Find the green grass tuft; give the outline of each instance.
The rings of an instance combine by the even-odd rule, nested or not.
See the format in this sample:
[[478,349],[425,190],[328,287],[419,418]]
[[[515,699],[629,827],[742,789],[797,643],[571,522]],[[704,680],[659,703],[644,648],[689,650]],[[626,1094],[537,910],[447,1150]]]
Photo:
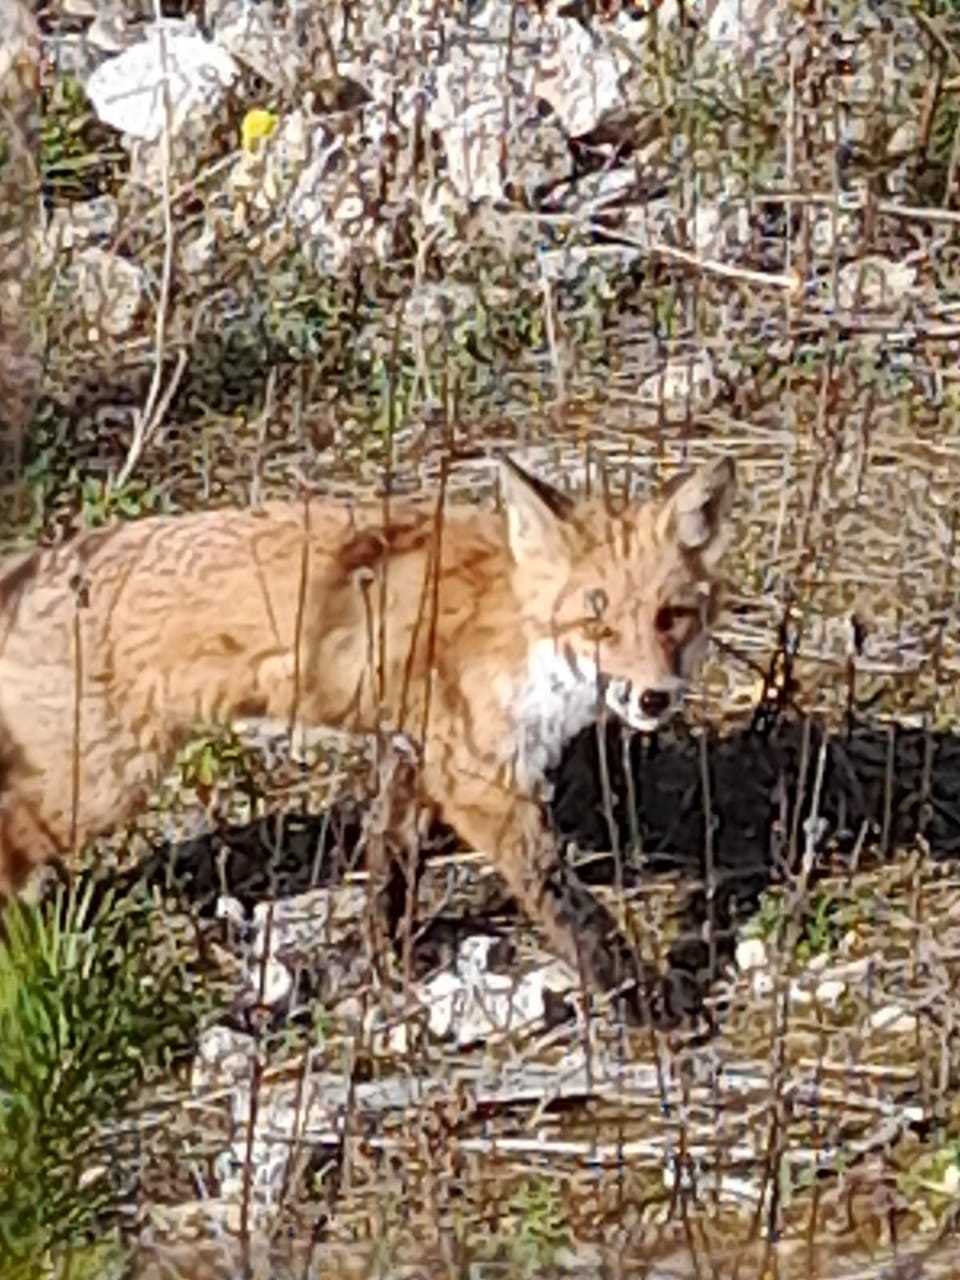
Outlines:
[[161,932],[161,919],[146,900],[101,901],[94,907],[89,885],[86,890],[59,890],[54,901],[38,905],[11,904],[4,915],[0,951],[0,1271],[3,1280],[45,1274],[73,1274],[73,1261],[87,1253],[94,1241],[105,1241],[118,1225],[118,1194],[125,1179],[120,1125],[142,1088],[164,1072],[191,1042],[207,1002],[179,948]]

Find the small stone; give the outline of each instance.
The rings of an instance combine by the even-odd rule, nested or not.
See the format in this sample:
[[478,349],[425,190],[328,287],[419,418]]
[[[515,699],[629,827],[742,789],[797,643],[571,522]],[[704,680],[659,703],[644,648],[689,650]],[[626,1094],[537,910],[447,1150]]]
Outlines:
[[105,1176],[108,1171],[107,1166],[102,1164],[94,1164],[82,1170],[77,1180],[77,1184],[78,1190],[86,1190],[96,1182]]
[[827,1007],[835,1007],[847,989],[847,984],[842,979],[826,979],[817,986],[815,993],[815,1000],[821,1005]]
[[319,888],[273,901],[266,901],[255,904],[250,930],[252,942],[251,953],[258,960],[265,957],[269,931],[269,954],[272,959],[285,952],[297,952],[304,956],[318,949],[319,941],[338,928],[353,923],[362,917],[365,903],[365,891],[362,886],[344,885],[333,888]]
[[605,114],[625,106],[619,68],[605,40],[599,41],[578,23],[546,18],[537,25],[546,51],[534,61],[532,91],[551,106],[569,136],[574,137],[590,132]]
[[114,234],[119,224],[119,211],[117,202],[112,196],[104,195],[87,201],[77,202],[54,208],[43,236],[43,249],[45,254],[54,255],[59,252],[106,240]]
[[780,5],[774,0],[717,0],[706,24],[707,35],[717,50],[730,59],[743,59],[784,42],[784,11],[789,12],[789,7]]
[[103,52],[115,54],[130,46],[136,38],[127,21],[126,16],[121,9],[114,10],[106,6],[98,12],[94,21],[86,31],[86,40],[89,45]]
[[191,274],[199,274],[209,267],[215,258],[218,240],[215,225],[206,225],[199,233],[180,247],[180,265],[185,272]]
[[258,999],[268,1008],[282,1005],[288,1001],[293,991],[294,983],[293,975],[288,967],[279,960],[269,958],[261,961],[251,975],[251,987]]
[[837,283],[837,298],[839,305],[847,309],[858,307],[863,310],[899,306],[916,279],[916,268],[905,262],[895,262],[880,255],[867,255],[844,266],[839,273]]
[[214,1089],[249,1080],[256,1045],[251,1037],[222,1026],[215,1025],[201,1031],[192,1065],[191,1084],[194,1090]]
[[89,246],[75,256],[71,268],[85,318],[98,334],[119,337],[128,334],[135,325],[145,297],[145,273],[132,262],[97,246]]
[[501,137],[505,109],[502,96],[494,92],[459,109],[453,96],[447,97],[447,78],[438,74],[438,87],[432,124],[440,138],[446,155],[448,179],[457,193],[474,201],[502,199],[504,192],[504,176],[502,172]]
[[641,403],[659,405],[669,409],[681,408],[685,413],[688,407],[691,412],[703,412],[713,403],[718,392],[718,385],[709,353],[703,352],[689,358],[669,360],[660,371],[647,377],[638,388],[637,397]]
[[869,1020],[869,1025],[872,1030],[879,1031],[891,1035],[908,1035],[914,1033],[917,1027],[917,1020],[916,1015],[904,1010],[899,1006],[892,1003],[874,1011]]
[[813,1003],[813,994],[809,988],[801,980],[795,980],[790,982],[788,990],[790,1004],[795,1007],[807,1007]]
[[224,4],[211,24],[216,43],[233,57],[251,68],[268,83],[274,85],[295,85],[302,68],[302,55],[290,33],[282,29],[276,22],[268,6],[247,3],[243,0],[230,0],[229,4]]
[[763,940],[757,937],[750,937],[742,940],[738,943],[736,950],[736,963],[739,970],[745,973],[760,969],[767,969],[769,961],[766,945]]

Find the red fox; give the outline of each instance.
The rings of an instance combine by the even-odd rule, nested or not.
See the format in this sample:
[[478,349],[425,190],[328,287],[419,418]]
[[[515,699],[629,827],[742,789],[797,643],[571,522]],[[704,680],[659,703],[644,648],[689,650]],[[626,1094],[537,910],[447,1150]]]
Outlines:
[[704,651],[719,605],[719,569],[735,487],[735,465],[725,457],[677,481],[659,502],[611,508],[608,499],[575,500],[501,458],[502,511],[421,501],[345,505],[313,497],[261,506],[149,517],[83,533],[61,547],[35,550],[0,562],[0,894],[17,891],[34,865],[73,854],[89,838],[123,822],[146,798],[184,736],[197,727],[253,716],[371,734],[389,728],[417,743],[417,790],[422,807],[491,859],[520,905],[591,988],[605,990],[631,976],[635,992],[652,974],[634,968],[613,917],[564,865],[545,821],[546,775],[568,741],[607,709],[637,730],[653,730],[675,708]]

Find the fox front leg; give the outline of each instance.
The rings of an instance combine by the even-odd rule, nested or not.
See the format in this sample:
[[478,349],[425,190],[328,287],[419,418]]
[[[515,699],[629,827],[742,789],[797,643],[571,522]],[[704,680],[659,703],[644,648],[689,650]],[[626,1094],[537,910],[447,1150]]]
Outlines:
[[595,992],[623,991],[626,1014],[631,1022],[670,1025],[681,1013],[691,1013],[697,1001],[690,991],[677,992],[674,981],[665,979],[655,967],[637,955],[608,909],[583,885],[561,855],[555,838],[548,828],[543,807],[534,799],[485,779],[467,760],[458,767],[450,757],[425,771],[425,781],[432,795],[444,797],[440,814],[466,842],[491,860],[527,917],[543,929],[554,952],[577,972],[586,987]]

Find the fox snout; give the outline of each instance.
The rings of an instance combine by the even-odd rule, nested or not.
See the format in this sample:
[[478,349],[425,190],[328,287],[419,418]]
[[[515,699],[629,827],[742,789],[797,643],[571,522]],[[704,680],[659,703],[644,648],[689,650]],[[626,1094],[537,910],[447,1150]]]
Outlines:
[[611,678],[605,686],[605,701],[608,709],[618,716],[628,727],[648,733],[659,727],[678,707],[686,690],[687,682],[679,678],[670,678],[653,686],[637,687],[629,680],[622,678]]

